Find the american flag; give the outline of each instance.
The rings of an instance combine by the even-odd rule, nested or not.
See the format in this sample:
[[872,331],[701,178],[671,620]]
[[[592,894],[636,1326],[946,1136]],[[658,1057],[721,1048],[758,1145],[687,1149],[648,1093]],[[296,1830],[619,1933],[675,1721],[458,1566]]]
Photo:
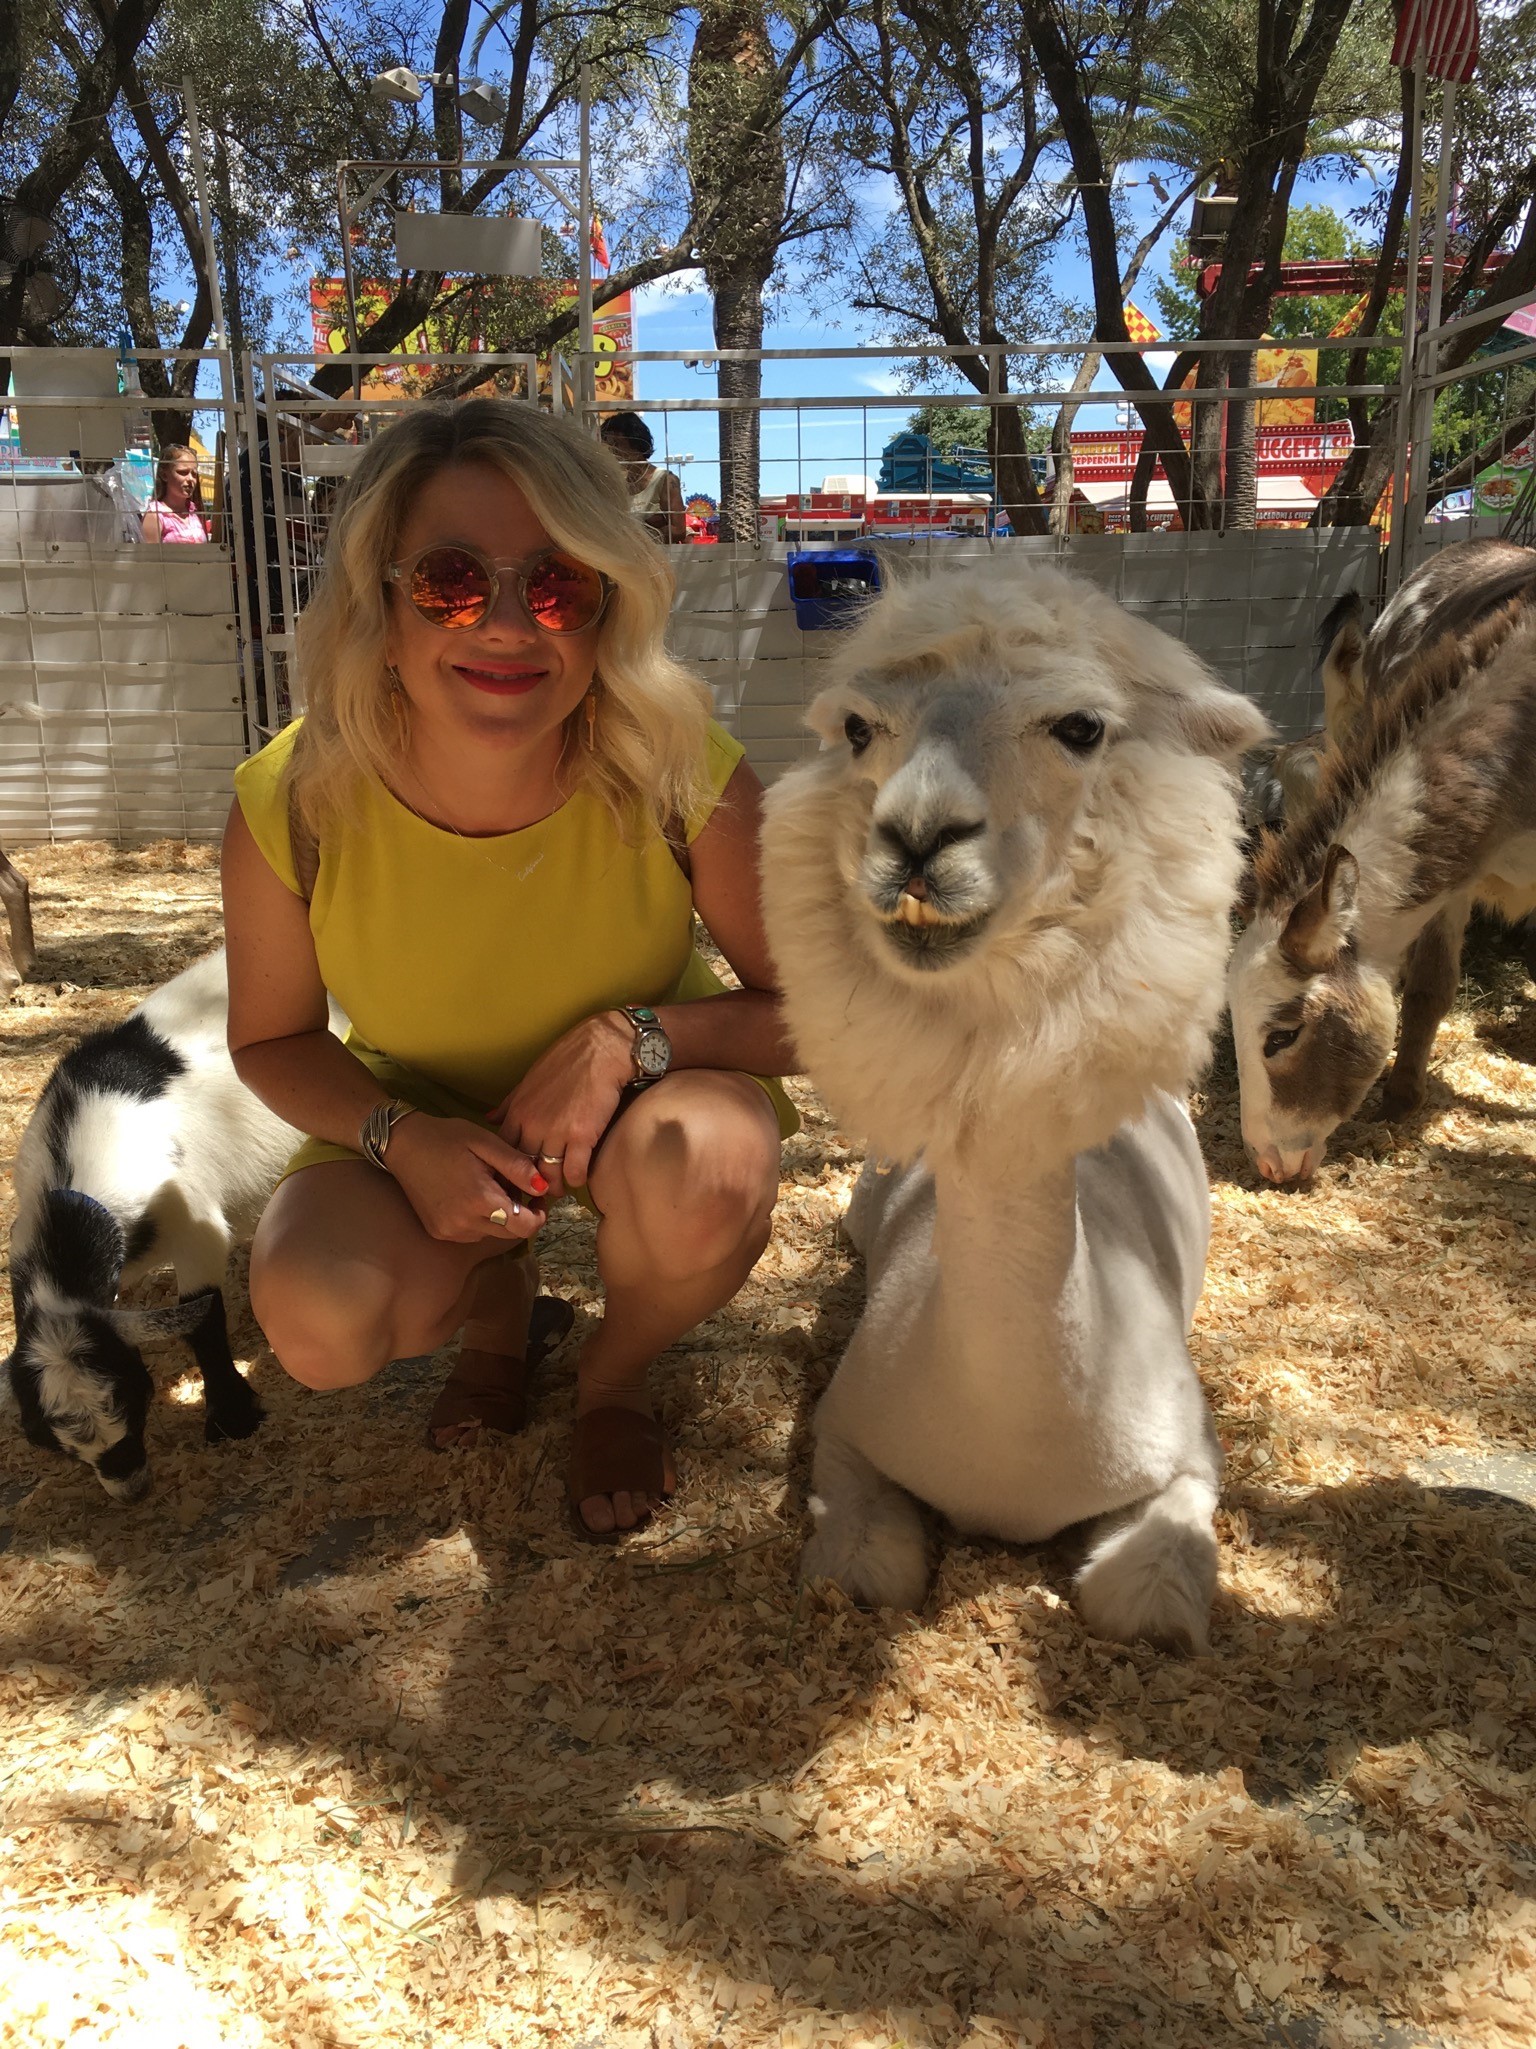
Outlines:
[[1422,58],[1427,77],[1462,84],[1471,82],[1479,53],[1479,26],[1476,0],[1403,0],[1390,62],[1400,68],[1411,68]]

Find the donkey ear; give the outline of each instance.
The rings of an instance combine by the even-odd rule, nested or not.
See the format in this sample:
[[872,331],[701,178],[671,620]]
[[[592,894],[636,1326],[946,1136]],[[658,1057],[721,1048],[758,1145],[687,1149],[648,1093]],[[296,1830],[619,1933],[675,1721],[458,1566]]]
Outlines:
[[156,1308],[129,1310],[115,1307],[100,1313],[119,1335],[131,1342],[153,1337],[189,1335],[203,1322],[209,1312],[209,1299],[205,1296]]
[[1358,865],[1352,854],[1337,842],[1329,848],[1319,880],[1294,906],[1279,939],[1279,951],[1292,967],[1305,974],[1320,973],[1333,966],[1353,932],[1356,923],[1359,875]]

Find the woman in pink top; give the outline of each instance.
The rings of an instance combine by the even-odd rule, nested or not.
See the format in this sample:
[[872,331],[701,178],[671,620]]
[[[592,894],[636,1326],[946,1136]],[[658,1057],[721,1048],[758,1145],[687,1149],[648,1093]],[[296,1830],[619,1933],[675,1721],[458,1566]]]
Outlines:
[[203,543],[210,537],[200,509],[200,482],[196,456],[187,445],[171,444],[161,449],[156,472],[156,494],[143,516],[142,531],[145,541],[171,543]]

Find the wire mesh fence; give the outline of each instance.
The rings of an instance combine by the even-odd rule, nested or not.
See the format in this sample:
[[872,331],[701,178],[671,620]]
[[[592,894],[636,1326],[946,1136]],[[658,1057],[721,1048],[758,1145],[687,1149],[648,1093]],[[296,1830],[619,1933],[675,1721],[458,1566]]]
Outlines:
[[[1060,559],[1190,645],[1295,738],[1321,719],[1311,648],[1324,610],[1345,587],[1376,601],[1386,583],[1444,542],[1531,522],[1536,343],[1512,341],[1437,379],[1424,373],[1425,353],[1451,326],[1431,336],[1412,371],[1352,385],[1317,381],[1318,342],[1189,344],[1094,345],[1051,343],[976,351],[894,348],[751,352],[758,393],[742,393],[742,353],[625,350],[596,360],[517,354],[335,356],[282,352],[125,360],[108,351],[15,351],[12,396],[0,406],[0,838],[217,832],[234,763],[304,706],[293,630],[319,576],[339,495],[367,444],[421,399],[486,392],[575,414],[591,431],[638,405],[658,435],[652,463],[678,478],[687,540],[668,547],[678,586],[672,643],[711,685],[718,710],[768,777],[807,749],[802,713],[858,597],[912,569],[936,574],[1003,549],[1017,562]],[[145,525],[167,447],[184,445],[195,457],[203,532],[156,540]],[[1409,450],[1361,464],[1353,422],[1410,418]],[[1371,524],[1330,524],[1341,478],[1374,477]],[[1106,387],[1105,359],[1119,352],[1144,366]],[[632,397],[663,364],[674,396]],[[827,566],[820,595],[808,600],[804,561]],[[1398,350],[1394,337],[1349,338],[1359,351]],[[697,386],[675,396],[679,365]],[[947,434],[915,432],[938,414]]]
[[[163,836],[205,838],[219,830],[228,807],[230,774],[250,743],[248,637],[242,633],[234,566],[243,542],[242,508],[231,470],[237,441],[233,362],[218,352],[174,352],[148,363],[123,362],[113,351],[15,350],[0,456],[0,836],[13,840],[101,836],[125,842]],[[157,456],[174,447],[191,449],[199,487],[170,540],[156,510],[164,477]]]

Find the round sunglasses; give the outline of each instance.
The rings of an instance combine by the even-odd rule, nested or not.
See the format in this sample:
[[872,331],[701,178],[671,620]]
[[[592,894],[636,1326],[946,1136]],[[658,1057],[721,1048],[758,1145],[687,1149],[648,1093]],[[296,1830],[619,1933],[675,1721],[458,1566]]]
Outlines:
[[605,609],[612,587],[608,577],[559,548],[545,550],[523,562],[496,562],[461,544],[438,544],[388,568],[388,579],[401,585],[417,613],[432,626],[453,632],[478,626],[495,611],[502,587],[502,571],[510,574],[524,611],[537,628],[553,634],[574,634],[595,624]]

